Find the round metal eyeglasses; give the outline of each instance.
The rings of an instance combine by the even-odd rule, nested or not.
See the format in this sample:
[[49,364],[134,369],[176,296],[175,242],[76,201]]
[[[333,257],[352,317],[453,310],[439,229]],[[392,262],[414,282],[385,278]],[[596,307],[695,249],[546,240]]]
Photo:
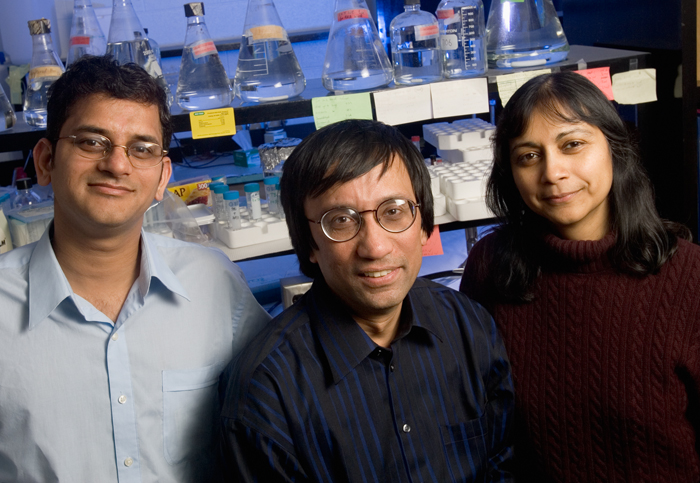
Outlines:
[[64,139],[72,139],[72,143],[81,157],[93,160],[100,160],[110,155],[114,148],[123,148],[131,165],[136,168],[149,168],[159,165],[168,151],[163,149],[159,144],[142,141],[137,141],[127,146],[113,144],[109,138],[95,133],[80,133],[82,134],[59,137],[57,141]]
[[309,222],[320,224],[323,232],[330,240],[337,242],[349,241],[357,235],[362,227],[363,219],[362,214],[372,212],[377,222],[382,228],[391,233],[399,233],[407,230],[412,226],[416,218],[418,204],[406,199],[390,199],[383,202],[374,210],[358,211],[349,207],[334,208],[324,213],[318,221],[306,218]]

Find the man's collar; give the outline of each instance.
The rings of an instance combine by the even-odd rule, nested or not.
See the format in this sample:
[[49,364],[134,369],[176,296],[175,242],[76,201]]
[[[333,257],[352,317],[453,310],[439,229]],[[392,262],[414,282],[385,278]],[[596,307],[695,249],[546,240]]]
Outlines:
[[[334,384],[338,383],[378,347],[353,318],[350,309],[338,296],[333,293],[321,276],[320,277],[315,280],[307,298],[307,306],[312,329],[319,339],[327,358],[332,374]],[[424,317],[419,319],[415,315],[415,297],[410,291],[403,301],[398,338],[402,338],[409,334],[413,328],[419,327],[433,334],[442,342],[443,333],[431,318]]]

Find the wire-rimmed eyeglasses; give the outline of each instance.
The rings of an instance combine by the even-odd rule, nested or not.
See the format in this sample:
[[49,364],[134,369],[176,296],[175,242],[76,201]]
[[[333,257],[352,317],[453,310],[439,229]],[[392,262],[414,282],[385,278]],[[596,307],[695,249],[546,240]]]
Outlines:
[[309,222],[320,224],[323,232],[331,241],[342,242],[348,241],[355,237],[362,227],[363,219],[362,214],[372,212],[377,222],[382,228],[391,233],[398,233],[408,230],[413,224],[416,218],[416,208],[421,205],[405,199],[390,199],[383,202],[374,210],[358,211],[352,208],[346,207],[334,208],[325,212],[318,221],[306,218]]
[[93,160],[100,160],[108,156],[115,147],[123,148],[131,165],[136,168],[148,168],[156,166],[160,163],[168,151],[163,149],[159,144],[142,141],[137,141],[127,146],[113,144],[109,138],[95,133],[80,133],[82,134],[59,137],[56,141],[64,139],[73,139],[73,145],[77,150],[79,155],[85,158]]

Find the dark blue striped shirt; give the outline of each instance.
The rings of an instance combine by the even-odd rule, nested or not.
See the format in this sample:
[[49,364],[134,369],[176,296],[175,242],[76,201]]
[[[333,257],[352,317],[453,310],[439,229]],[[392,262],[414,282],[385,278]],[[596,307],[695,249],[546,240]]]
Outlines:
[[511,481],[509,470],[512,453],[509,435],[514,401],[510,367],[500,336],[489,313],[462,294],[429,281],[418,279],[403,302],[397,337],[388,350],[375,344],[351,317],[349,309],[319,279],[301,300],[271,322],[252,342],[229,370],[226,400],[222,414],[222,453],[228,481],[403,482]]

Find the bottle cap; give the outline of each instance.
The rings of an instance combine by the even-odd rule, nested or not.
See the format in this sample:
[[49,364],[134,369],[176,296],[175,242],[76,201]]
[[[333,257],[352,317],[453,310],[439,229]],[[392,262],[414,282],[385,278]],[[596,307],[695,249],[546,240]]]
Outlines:
[[229,187],[227,185],[221,184],[220,185],[216,185],[213,189],[214,193],[218,194],[221,193],[227,193],[225,192],[229,191]]
[[32,187],[32,182],[30,178],[24,178],[16,180],[16,189],[18,190],[22,190],[31,189]]
[[259,187],[258,183],[248,183],[244,185],[244,191],[247,193],[257,192],[259,191]]
[[200,16],[204,16],[204,6],[203,2],[195,2],[191,3],[184,4],[184,8],[186,17]]
[[420,5],[420,0],[404,0],[404,5]]
[[264,180],[264,185],[275,185],[279,184],[279,177],[275,176],[270,176],[272,177],[266,177]]
[[37,35],[49,33],[51,32],[50,27],[50,21],[45,18],[40,18],[42,19],[28,21],[29,29],[31,35]]
[[209,183],[209,188],[212,189],[217,186],[219,185],[223,185],[224,183],[221,181],[213,181]]
[[235,200],[239,199],[240,195],[238,191],[235,190],[224,193],[223,199],[224,197],[224,200]]

